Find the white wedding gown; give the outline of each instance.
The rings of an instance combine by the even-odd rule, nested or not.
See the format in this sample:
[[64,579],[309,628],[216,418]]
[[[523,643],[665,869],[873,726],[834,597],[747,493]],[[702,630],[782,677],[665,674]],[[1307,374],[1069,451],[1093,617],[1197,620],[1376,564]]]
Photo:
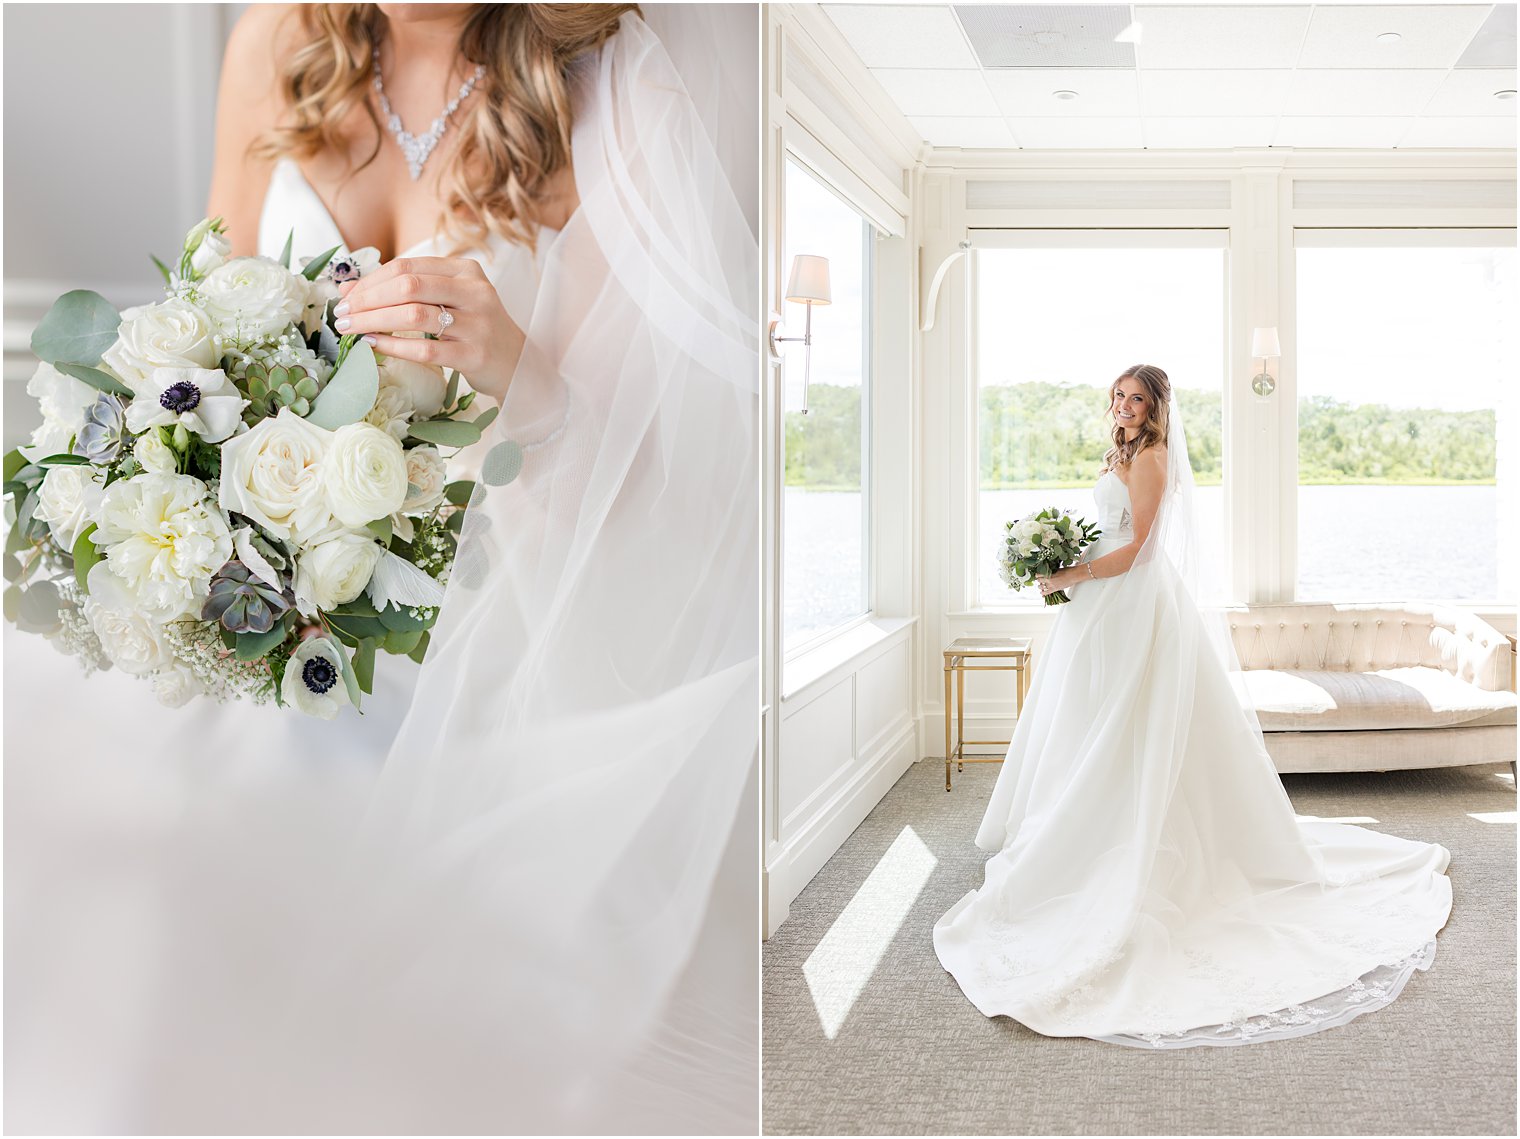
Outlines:
[[[1394,1000],[1414,970],[1428,968],[1452,902],[1447,849],[1354,826],[1296,817],[1252,719],[1242,710],[1221,657],[1202,632],[1203,617],[1170,562],[1160,557],[1123,575],[1078,584],[1055,617],[976,842],[996,854],[985,865],[985,883],[944,914],[933,929],[937,956],[981,1013],[1010,1016],[1045,1036],[1083,1036],[1146,1048],[1241,1044],[1301,1035],[1344,1023]],[[1133,541],[1128,490],[1110,471],[1095,486],[1102,537],[1089,556],[1098,558]]]
[[[650,6],[670,45],[634,14],[602,49],[574,61],[574,168],[581,206],[561,231],[542,230],[536,250],[495,238],[473,251],[529,343],[501,416],[478,450],[510,437],[526,450],[522,477],[475,504],[426,664],[382,654],[363,711],[324,721],[244,702],[159,708],[148,683],[113,671],[84,678],[76,661],[5,625],[6,1130],[21,1132],[754,1132],[758,1034],[753,778],[758,682],[752,440],[757,372],[753,233],[745,219],[753,179],[721,165],[735,103],[688,85],[754,42],[754,9]],[[297,256],[343,243],[334,221],[295,163],[276,164],[261,215],[259,252],[276,256],[292,228]],[[432,240],[405,253],[445,254]]]

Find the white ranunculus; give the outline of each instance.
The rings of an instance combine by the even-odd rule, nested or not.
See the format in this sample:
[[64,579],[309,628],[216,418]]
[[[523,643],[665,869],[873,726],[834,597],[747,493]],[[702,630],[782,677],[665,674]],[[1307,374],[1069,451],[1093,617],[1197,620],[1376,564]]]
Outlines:
[[229,560],[233,547],[229,527],[208,497],[209,489],[201,480],[185,475],[151,473],[120,480],[107,487],[98,510],[95,544],[105,549],[109,569],[124,585],[133,604],[161,622],[198,612],[213,573]]
[[191,259],[191,268],[197,274],[204,275],[224,264],[231,250],[231,243],[224,235],[207,230],[192,254]]
[[162,302],[131,310],[131,317],[124,315],[116,343],[102,355],[102,361],[108,369],[135,391],[155,368],[165,367],[211,368],[216,366],[220,353],[215,338],[216,330],[205,311],[183,299],[171,298]]
[[89,595],[84,604],[84,614],[107,656],[113,665],[134,676],[142,676],[172,664],[172,657],[162,635],[162,623],[140,608],[126,587],[104,561],[91,568],[87,580]]
[[293,705],[303,712],[327,720],[335,718],[341,708],[350,703],[347,689],[342,676],[341,647],[327,637],[313,637],[302,641],[286,665],[281,688],[281,697],[285,703]]
[[429,513],[445,500],[446,470],[444,461],[436,447],[427,445],[413,448],[405,452],[406,460],[407,495],[401,509],[404,514],[420,515]]
[[20,449],[25,458],[34,460],[69,451],[70,444],[83,424],[86,411],[94,404],[99,393],[95,388],[59,371],[50,364],[41,362],[26,386],[27,394],[38,400],[43,422],[34,430],[30,443]]
[[365,421],[342,426],[333,433],[323,470],[323,479],[332,515],[346,526],[357,527],[388,516],[400,509],[407,496],[407,463],[401,444],[389,433]]
[[178,469],[176,453],[162,439],[156,429],[144,433],[133,445],[133,455],[146,473],[176,473]]
[[195,697],[204,693],[204,687],[194,675],[182,666],[175,665],[154,673],[151,683],[156,697],[161,705],[175,709],[182,707]]
[[240,342],[269,338],[302,319],[308,298],[307,281],[275,260],[263,257],[237,257],[210,272],[198,287],[199,298],[208,315],[224,334]]
[[136,397],[127,409],[127,427],[134,432],[143,432],[159,426],[183,425],[187,430],[211,443],[221,442],[235,433],[241,423],[242,411],[249,403],[221,369],[177,368],[163,367],[155,369],[137,384]]
[[410,396],[406,388],[390,379],[382,372],[375,404],[365,416],[364,421],[385,431],[399,441],[404,440],[408,433],[414,409]]
[[441,411],[447,384],[444,372],[440,367],[386,356],[378,362],[382,386],[388,383],[405,390],[415,417],[421,419],[430,418]]
[[369,532],[335,530],[332,534],[312,544],[297,557],[293,588],[299,610],[310,617],[319,611],[332,609],[359,596],[367,586],[384,549]]
[[103,470],[88,466],[57,466],[49,469],[40,486],[34,516],[48,525],[55,539],[66,550],[71,550],[81,533],[95,520],[105,491]]
[[219,503],[223,510],[244,515],[276,537],[303,543],[331,526],[332,514],[324,489],[324,466],[335,435],[284,408],[275,416],[263,420],[246,432],[222,444]]

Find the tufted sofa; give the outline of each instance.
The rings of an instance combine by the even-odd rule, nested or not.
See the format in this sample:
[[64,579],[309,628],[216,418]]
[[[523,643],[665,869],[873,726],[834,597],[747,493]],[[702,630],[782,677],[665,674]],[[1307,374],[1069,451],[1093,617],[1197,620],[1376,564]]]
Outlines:
[[1225,609],[1234,645],[1243,667],[1237,694],[1257,710],[1269,754],[1281,772],[1383,770],[1516,761],[1516,699],[1513,680],[1513,653],[1508,639],[1481,619],[1458,609],[1416,605],[1395,606],[1298,603],[1254,605]]

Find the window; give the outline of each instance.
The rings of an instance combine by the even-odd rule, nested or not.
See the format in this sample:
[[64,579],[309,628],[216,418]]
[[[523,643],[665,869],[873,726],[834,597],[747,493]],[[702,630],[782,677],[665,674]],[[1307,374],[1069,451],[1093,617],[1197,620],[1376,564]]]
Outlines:
[[[784,651],[793,651],[868,612],[869,429],[870,227],[866,220],[799,163],[788,158],[785,171],[782,270],[787,276],[796,254],[819,254],[829,261],[831,304],[813,307],[810,377],[803,393],[807,351],[800,342],[788,344],[783,366],[785,385],[784,434],[783,549]],[[805,306],[788,302],[783,313],[788,336],[802,336],[807,318]]]
[[1429,231],[1299,232],[1296,236],[1298,423],[1298,599],[1312,601],[1513,601],[1514,550],[1499,521],[1515,473],[1499,460],[1501,434],[1512,451],[1515,416],[1501,404],[1502,382],[1516,375],[1516,254],[1512,235]]
[[1128,365],[1153,363],[1168,373],[1181,406],[1198,493],[1200,539],[1222,550],[1224,513],[1221,407],[1227,320],[1225,234],[1209,231],[1177,233],[1005,233],[980,235],[974,257],[976,415],[978,439],[976,580],[978,604],[1042,605],[1036,591],[1011,592],[998,577],[997,566],[1007,523],[1046,506],[1063,507],[1096,521],[1092,488],[1112,435],[1106,417],[1109,385]]

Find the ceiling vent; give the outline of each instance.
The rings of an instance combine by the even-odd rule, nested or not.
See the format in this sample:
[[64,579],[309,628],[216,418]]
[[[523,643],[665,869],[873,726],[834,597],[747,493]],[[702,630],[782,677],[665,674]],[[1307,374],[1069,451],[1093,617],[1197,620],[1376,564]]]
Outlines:
[[1515,67],[1517,42],[1516,6],[1512,3],[1497,3],[1455,66],[1460,69],[1509,69]]
[[965,4],[952,6],[982,67],[989,69],[1021,68],[1132,69],[1137,65],[1133,42],[1114,42],[1132,23],[1132,11],[1130,5],[1036,5]]

